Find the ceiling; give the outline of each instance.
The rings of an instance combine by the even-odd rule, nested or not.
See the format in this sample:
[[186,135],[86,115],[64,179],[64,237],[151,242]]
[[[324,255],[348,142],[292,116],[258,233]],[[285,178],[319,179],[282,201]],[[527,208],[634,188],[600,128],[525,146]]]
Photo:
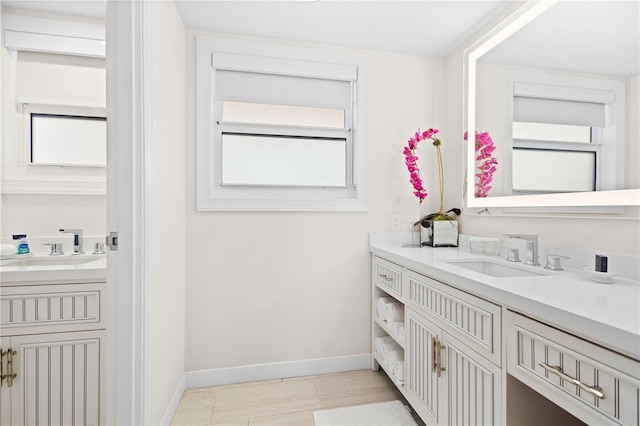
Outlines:
[[80,16],[95,18],[105,18],[106,4],[105,0],[0,0],[2,5],[10,8],[43,11],[65,15]]
[[329,0],[311,1],[208,1],[176,0],[178,9],[186,26],[190,28],[232,34],[368,49],[434,56],[446,56],[469,37],[483,23],[487,21],[505,7],[507,2],[501,1],[334,1]]
[[[507,0],[415,0],[411,1],[323,0],[312,1],[290,0],[230,0],[174,0],[185,26],[190,29],[219,33],[339,46],[433,56],[448,56],[486,23],[514,4]],[[638,75],[640,66],[640,0],[614,1],[578,1],[568,0],[561,2],[484,56],[483,61],[590,73],[625,76]],[[105,17],[105,0],[0,0],[7,7],[38,10],[62,14],[95,17]]]
[[[487,1],[479,0],[464,1],[458,0],[398,1],[330,0],[308,1],[264,1],[176,0],[177,8],[187,28],[243,36],[261,37],[330,45],[434,56],[446,56],[469,37],[478,28],[506,7],[509,2],[496,0]],[[39,10],[56,13],[95,17],[105,17],[105,0],[2,0],[2,4],[8,7]]]

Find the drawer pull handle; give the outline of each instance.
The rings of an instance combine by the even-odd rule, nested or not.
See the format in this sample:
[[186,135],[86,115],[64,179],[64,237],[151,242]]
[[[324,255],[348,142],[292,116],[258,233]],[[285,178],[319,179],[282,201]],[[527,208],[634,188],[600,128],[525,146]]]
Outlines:
[[437,341],[436,337],[432,337],[432,372],[435,373],[438,371],[437,347],[438,342]]
[[0,346],[0,387],[2,387],[2,384],[4,380],[6,377],[4,374],[4,357],[6,353],[5,350],[4,352]]
[[559,366],[550,366],[544,363],[539,363],[539,366],[548,371],[570,382],[589,393],[601,399],[605,399],[604,394],[601,387],[595,386],[589,386],[570,376],[563,372]]
[[444,351],[445,347],[438,339],[436,348],[437,352],[437,376],[440,377],[442,373],[446,369],[443,367],[442,356],[442,351],[443,349]]
[[442,365],[442,351],[445,347],[436,337],[432,337],[432,372],[437,374],[439,378],[445,369]]
[[393,278],[383,274],[379,274],[379,277],[384,280],[388,282],[394,281],[393,280]]

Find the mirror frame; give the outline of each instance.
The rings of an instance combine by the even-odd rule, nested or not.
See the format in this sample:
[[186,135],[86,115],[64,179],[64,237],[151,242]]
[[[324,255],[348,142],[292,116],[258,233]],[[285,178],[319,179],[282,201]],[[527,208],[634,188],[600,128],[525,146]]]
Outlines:
[[[640,189],[613,190],[609,191],[565,193],[507,196],[476,198],[473,189],[475,185],[475,150],[472,144],[473,138],[469,138],[466,161],[467,190],[466,197],[466,206],[475,208],[500,207],[577,206],[640,206]],[[464,51],[464,75],[466,104],[465,109],[468,135],[474,135],[476,127],[475,119],[476,105],[476,68],[478,59],[490,50],[555,5],[560,0],[528,0],[526,3],[489,31]]]

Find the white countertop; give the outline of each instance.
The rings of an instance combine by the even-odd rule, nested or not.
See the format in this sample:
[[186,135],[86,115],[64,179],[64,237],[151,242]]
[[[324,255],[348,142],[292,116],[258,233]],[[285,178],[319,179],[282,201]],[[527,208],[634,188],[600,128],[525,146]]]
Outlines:
[[522,266],[548,275],[507,278],[493,277],[444,262],[457,259],[487,259],[508,264],[502,257],[471,253],[463,248],[403,247],[402,241],[394,241],[392,234],[370,234],[370,252],[415,271],[452,285],[460,289],[524,314],[613,350],[640,361],[640,282],[629,279],[617,277],[612,284],[603,284],[592,281],[589,274],[581,270],[548,271],[541,266]]
[[[79,255],[87,258],[88,262],[79,264],[65,264],[65,258],[76,260],[80,257],[72,257],[72,255],[64,255],[52,265],[30,266],[22,266],[19,261],[3,261],[0,265],[0,286],[13,286],[43,284],[79,283],[88,282],[104,282],[106,279],[106,263],[107,261],[105,256]],[[31,258],[39,258],[46,259],[48,255],[37,255]]]

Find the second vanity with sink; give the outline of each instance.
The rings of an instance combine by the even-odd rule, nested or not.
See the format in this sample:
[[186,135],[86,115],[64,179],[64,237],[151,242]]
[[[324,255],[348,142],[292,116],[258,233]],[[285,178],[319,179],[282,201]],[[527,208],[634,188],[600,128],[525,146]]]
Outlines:
[[[612,284],[596,283],[585,272],[568,268],[558,271],[506,261],[504,257],[475,254],[463,248],[407,247],[388,234],[371,234],[370,245],[372,256],[372,298],[373,316],[372,337],[373,369],[384,368],[414,409],[427,424],[555,424],[640,424],[640,282],[621,277]],[[376,313],[380,298],[388,303],[397,303],[404,311],[403,331],[398,333],[398,324],[390,324]],[[404,369],[392,364],[380,349],[380,342],[390,339],[398,345]]]
[[0,425],[37,424],[53,417],[54,423],[67,424],[78,423],[104,424],[104,368],[101,362],[104,358],[106,281],[106,254],[64,254],[51,256],[47,254],[30,254],[0,261],[0,361],[2,366],[0,384]]

